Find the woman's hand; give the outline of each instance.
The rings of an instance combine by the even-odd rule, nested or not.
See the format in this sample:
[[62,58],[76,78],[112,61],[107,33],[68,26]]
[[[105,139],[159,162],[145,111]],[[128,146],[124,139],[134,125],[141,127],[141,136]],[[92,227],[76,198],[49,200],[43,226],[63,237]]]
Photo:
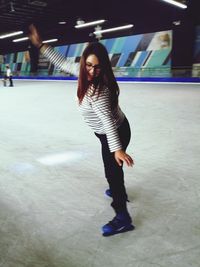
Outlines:
[[29,27],[29,38],[33,45],[37,47],[38,49],[42,44],[42,40],[37,29],[36,28],[32,23]]
[[124,162],[128,165],[126,166],[131,166],[131,168],[134,164],[134,162],[130,155],[128,155],[128,154],[123,151],[125,150],[118,150],[114,152],[114,155],[115,159],[120,167],[121,165],[122,167],[122,163]]

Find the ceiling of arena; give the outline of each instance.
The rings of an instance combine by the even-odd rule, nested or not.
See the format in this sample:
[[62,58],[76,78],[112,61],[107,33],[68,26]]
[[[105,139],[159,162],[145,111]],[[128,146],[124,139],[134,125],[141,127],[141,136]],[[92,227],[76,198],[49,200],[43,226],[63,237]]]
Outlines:
[[[21,30],[25,32],[17,38],[27,36],[28,32],[28,26],[32,23],[36,24],[44,40],[55,38],[59,41],[54,45],[60,45],[64,44],[90,41],[94,41],[96,37],[92,34],[95,26],[83,29],[78,29],[74,28],[79,18],[86,22],[101,19],[107,20],[102,26],[103,29],[120,26],[128,24],[134,24],[133,28],[127,30],[104,34],[102,38],[108,38],[164,30],[169,30],[175,27],[174,21],[190,21],[196,25],[200,24],[200,0],[176,0],[187,2],[188,9],[181,9],[160,0],[98,0],[94,1],[88,0],[6,0],[0,0],[0,35]],[[0,39],[0,54],[16,51],[26,50],[29,45],[29,41],[17,43],[11,41],[17,37],[12,37],[4,39]],[[67,24],[61,25],[57,23],[64,20]]]

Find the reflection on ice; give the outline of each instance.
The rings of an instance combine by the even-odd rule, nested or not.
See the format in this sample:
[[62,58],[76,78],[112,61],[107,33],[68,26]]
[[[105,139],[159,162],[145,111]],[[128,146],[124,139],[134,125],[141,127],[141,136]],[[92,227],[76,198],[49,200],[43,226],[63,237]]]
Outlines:
[[37,159],[37,161],[45,165],[53,165],[66,163],[70,163],[75,162],[83,158],[84,157],[84,153],[80,151],[70,151],[66,152],[57,154],[53,154],[45,156],[41,158]]
[[15,173],[21,174],[24,173],[28,173],[33,172],[35,171],[35,167],[31,164],[26,162],[20,162],[16,163],[10,167],[10,170],[14,172]]

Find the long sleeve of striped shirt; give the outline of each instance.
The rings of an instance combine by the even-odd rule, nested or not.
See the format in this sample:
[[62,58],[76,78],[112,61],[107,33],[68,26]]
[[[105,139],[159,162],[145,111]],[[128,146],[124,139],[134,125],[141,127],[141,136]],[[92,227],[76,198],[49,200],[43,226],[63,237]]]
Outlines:
[[78,76],[79,74],[79,63],[76,63],[71,60],[72,59],[66,58],[59,53],[54,50],[51,46],[49,46],[43,51],[43,55],[50,60],[50,62],[57,66],[59,69],[67,73],[74,74],[72,75]]
[[[111,109],[109,93],[108,89],[105,89],[96,100],[95,96],[91,98],[91,104],[94,111],[97,115],[100,120],[101,120],[105,134],[106,134],[109,148],[110,152],[113,152],[122,149],[121,140],[120,142],[119,135],[117,130],[117,126],[119,122],[118,120],[120,119],[124,119],[124,115],[123,117],[121,110],[118,107],[114,114]],[[120,114],[121,116],[118,115]]]

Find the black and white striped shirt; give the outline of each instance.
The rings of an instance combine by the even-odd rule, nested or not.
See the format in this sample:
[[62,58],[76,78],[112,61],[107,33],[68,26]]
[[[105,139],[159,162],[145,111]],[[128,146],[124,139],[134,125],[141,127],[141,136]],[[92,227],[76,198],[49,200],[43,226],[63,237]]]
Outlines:
[[[125,117],[124,113],[123,113],[118,105],[115,111],[111,110],[110,99],[110,95],[109,88],[106,87],[102,88],[100,95],[98,97],[98,87],[94,94],[94,86],[90,85],[84,98],[80,106],[80,110],[83,116],[85,121],[96,133],[101,134],[106,134],[107,139],[110,152],[113,152],[123,148],[120,141],[119,136],[117,129],[122,123]],[[75,63],[68,59],[64,57],[57,52],[51,47],[48,47],[43,53],[50,61],[63,71],[70,73],[78,77],[79,69],[79,63]]]

